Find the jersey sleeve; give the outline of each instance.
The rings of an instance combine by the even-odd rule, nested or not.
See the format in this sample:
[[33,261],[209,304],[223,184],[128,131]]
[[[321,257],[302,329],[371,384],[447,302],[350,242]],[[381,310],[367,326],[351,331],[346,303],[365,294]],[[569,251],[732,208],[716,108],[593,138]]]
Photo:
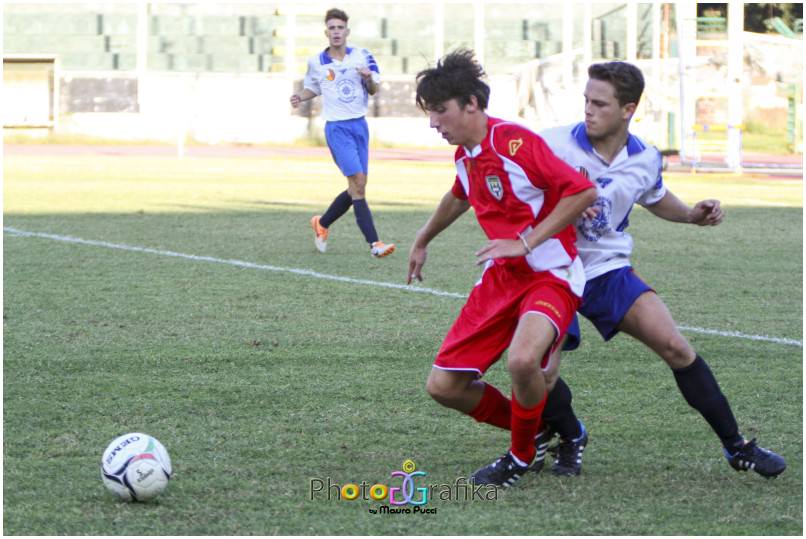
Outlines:
[[468,197],[460,180],[458,175],[457,175],[451,190],[452,194],[458,199],[467,200]]
[[637,202],[643,206],[650,206],[659,202],[665,195],[667,190],[663,182],[662,173],[662,157],[656,149],[656,165],[652,170],[657,172],[650,186],[640,197]]
[[503,144],[504,156],[510,158],[523,168],[532,184],[543,190],[557,190],[560,198],[571,196],[596,186],[591,182],[558,157],[554,153],[544,140],[538,135],[523,128],[514,133],[505,132],[506,136],[502,141],[496,141],[496,148],[500,154],[499,146]]
[[367,67],[371,72],[372,79],[377,85],[380,81],[380,73],[378,65],[372,54],[366,49],[362,49],[362,53]]
[[314,59],[310,59],[308,62],[308,66],[304,80],[303,87],[311,91],[317,95],[321,95],[321,88],[318,79],[316,75],[316,69],[314,63]]

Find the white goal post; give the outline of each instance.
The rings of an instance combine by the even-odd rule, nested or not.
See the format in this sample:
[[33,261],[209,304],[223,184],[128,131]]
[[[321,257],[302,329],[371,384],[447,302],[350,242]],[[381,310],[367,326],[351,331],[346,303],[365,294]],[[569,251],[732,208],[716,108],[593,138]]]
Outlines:
[[3,96],[2,119],[4,128],[54,128],[58,120],[59,90],[58,58],[52,55],[16,54],[3,56]]

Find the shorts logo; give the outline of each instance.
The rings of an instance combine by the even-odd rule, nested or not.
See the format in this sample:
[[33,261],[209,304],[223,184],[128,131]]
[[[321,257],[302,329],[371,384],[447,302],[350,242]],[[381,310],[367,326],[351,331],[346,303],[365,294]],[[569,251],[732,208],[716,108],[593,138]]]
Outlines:
[[580,174],[585,178],[589,180],[590,179],[590,175],[587,169],[583,166],[579,166],[577,169]]
[[543,300],[539,300],[534,303],[538,306],[544,307],[553,312],[558,319],[562,318],[560,311],[556,307],[550,303]]
[[509,151],[510,156],[514,156],[522,145],[524,141],[520,138],[509,141],[508,145]]
[[499,177],[494,175],[486,176],[486,183],[489,191],[496,199],[500,201],[503,197],[503,187],[501,181]]
[[326,78],[329,81],[333,81],[335,78],[335,73],[332,69],[328,69],[327,75]]

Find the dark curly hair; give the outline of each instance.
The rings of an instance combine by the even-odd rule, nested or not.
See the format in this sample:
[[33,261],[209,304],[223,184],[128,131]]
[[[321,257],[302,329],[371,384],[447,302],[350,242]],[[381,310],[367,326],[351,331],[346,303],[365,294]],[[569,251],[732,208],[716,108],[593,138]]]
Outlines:
[[645,86],[643,75],[638,67],[625,62],[613,61],[614,62],[600,63],[591,65],[588,69],[588,75],[592,79],[609,82],[613,85],[615,92],[615,96],[621,106],[632,103],[638,104]]
[[486,109],[489,101],[490,87],[480,79],[486,75],[480,64],[475,60],[473,50],[459,49],[445,56],[442,60],[438,61],[436,67],[426,69],[419,72],[416,77],[417,86],[416,91],[416,102],[419,108],[426,112],[433,109],[446,101],[455,98],[461,106],[469,104],[471,95],[476,96],[480,110]]

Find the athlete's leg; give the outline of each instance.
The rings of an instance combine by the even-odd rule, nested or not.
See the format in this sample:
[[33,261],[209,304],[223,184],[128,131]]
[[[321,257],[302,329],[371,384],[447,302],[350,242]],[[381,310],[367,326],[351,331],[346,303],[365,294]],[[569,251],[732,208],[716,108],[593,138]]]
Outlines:
[[369,136],[368,127],[364,118],[351,122],[350,135],[350,141],[353,163],[350,170],[343,170],[348,181],[348,191],[352,199],[356,222],[370,247],[379,240],[375,227],[371,211],[366,200],[366,191],[368,167]]
[[426,390],[432,398],[444,406],[455,409],[468,415],[477,421],[490,424],[497,427],[509,430],[511,425],[510,402],[497,388],[478,379],[476,373],[471,371],[457,371],[445,370],[434,367],[429,375],[426,385]]
[[357,225],[367,241],[371,245],[379,240],[378,235],[374,225],[372,214],[365,198],[365,192],[367,181],[366,173],[360,172],[347,177],[348,181],[348,191],[351,197]]
[[691,365],[696,356],[695,351],[678,329],[667,307],[657,294],[650,291],[641,294],[629,309],[620,324],[618,329],[634,337],[646,345],[662,358],[672,369],[679,369]]
[[347,191],[354,202],[357,199],[365,199],[365,194],[367,182],[367,175],[363,172],[359,172],[347,177],[348,187]]
[[455,409],[468,415],[479,403],[483,395],[485,383],[478,379],[478,375],[471,371],[462,371],[446,370],[433,367],[426,382],[426,390],[432,398],[444,406]]
[[[578,316],[575,315],[560,346],[554,349],[547,363],[543,368],[547,382],[548,396],[543,416],[544,428],[541,432],[543,440],[535,440],[546,447],[554,434],[559,434],[564,440],[572,440],[578,438],[581,433],[581,424],[575,415],[571,406],[572,396],[570,388],[559,376],[559,370],[562,350],[575,350],[581,341],[581,333],[578,321]],[[540,447],[537,453],[541,453]]]
[[752,469],[764,477],[775,477],[785,470],[786,462],[780,455],[758,446],[754,438],[748,443],[741,434],[730,406],[707,363],[692,349],[690,345],[679,333],[667,308],[655,294],[650,292],[641,295],[630,310],[619,328],[635,337],[658,353],[671,367],[678,386],[687,403],[701,414],[721,440],[725,456],[733,468],[739,471]]
[[492,463],[477,470],[470,477],[470,482],[477,484],[490,484],[509,488],[527,472],[536,452],[534,444],[534,438],[539,428],[546,394],[545,379],[540,365],[556,338],[555,326],[542,314],[535,312],[526,312],[520,316],[509,348],[507,365],[512,381],[511,420],[511,443],[509,451]]
[[582,465],[582,454],[587,444],[588,437],[583,424],[576,416],[571,405],[572,395],[570,388],[559,375],[562,345],[554,350],[543,370],[546,381],[548,393],[542,416],[542,428],[534,440],[536,455],[531,467],[532,471],[538,472],[542,470],[549,446],[555,435],[559,435],[560,440],[556,450],[557,461],[552,465],[552,473],[559,475],[580,475]]
[[326,211],[319,219],[319,224],[323,227],[327,229],[336,221],[348,211],[352,205],[352,198],[350,195],[348,190],[345,190],[336,197]]
[[512,380],[512,442],[511,453],[519,460],[527,464],[531,463],[535,455],[534,439],[540,427],[540,420],[543,410],[547,393],[545,375],[541,367],[541,363],[553,344],[557,336],[555,327],[550,320],[541,313],[530,312],[521,316],[508,352],[507,366]]
[[572,408],[572,393],[569,386],[559,375],[559,370],[561,359],[560,347],[552,353],[544,372],[547,382],[548,396],[543,415],[544,426],[565,439],[576,439],[580,434],[580,423]]
[[[356,155],[353,138],[350,134],[349,129],[343,122],[327,122],[325,128],[325,137],[335,163],[346,176],[362,170],[360,162]],[[352,198],[349,192],[349,179],[348,188],[337,195],[323,214],[312,218],[311,223],[316,236],[316,245],[320,251],[325,252],[327,245],[329,227],[347,212],[352,205]]]
[[668,309],[661,299],[654,292],[646,292],[639,297],[630,309],[618,328],[639,340],[653,350],[671,367],[678,386],[687,403],[701,414],[719,437],[726,449],[733,450],[742,446],[744,442],[729,404],[706,362],[698,356],[686,339],[681,335]]
[[543,374],[545,379],[547,392],[550,393],[554,388],[559,378],[559,368],[561,361],[561,347],[558,347],[550,356],[547,365],[543,370]]
[[516,287],[506,287],[502,268],[489,268],[483,275],[481,280],[472,290],[465,304],[443,340],[426,383],[426,391],[439,403],[469,415],[478,421],[487,423],[506,429],[510,428],[510,401],[493,387],[479,379],[502,355],[511,342],[517,323],[520,292]]

